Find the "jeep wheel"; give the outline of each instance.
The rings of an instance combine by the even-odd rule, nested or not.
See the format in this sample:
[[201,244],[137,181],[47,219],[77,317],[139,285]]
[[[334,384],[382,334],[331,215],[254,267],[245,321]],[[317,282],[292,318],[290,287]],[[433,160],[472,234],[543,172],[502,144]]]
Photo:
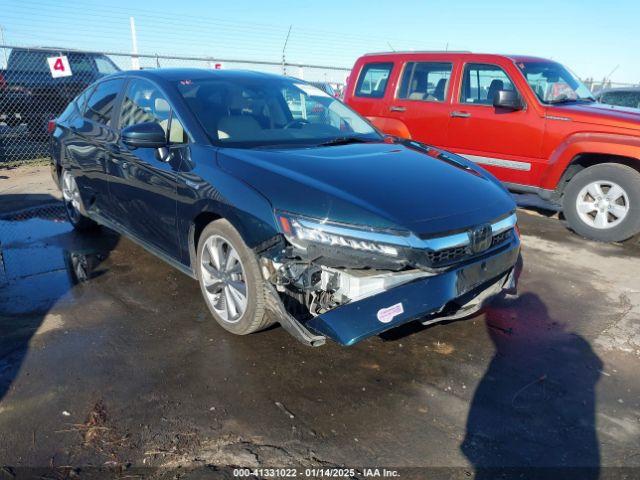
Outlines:
[[266,310],[266,303],[264,281],[255,255],[245,244],[240,235],[228,221],[222,219],[210,223],[203,231],[199,238],[197,250],[197,275],[205,301],[215,320],[224,328],[233,334],[244,335],[266,328],[273,323]]
[[598,241],[607,242],[623,241],[640,232],[640,173],[629,166],[618,164],[600,164],[585,169],[574,176],[568,184],[563,197],[563,210],[570,227],[579,234]]

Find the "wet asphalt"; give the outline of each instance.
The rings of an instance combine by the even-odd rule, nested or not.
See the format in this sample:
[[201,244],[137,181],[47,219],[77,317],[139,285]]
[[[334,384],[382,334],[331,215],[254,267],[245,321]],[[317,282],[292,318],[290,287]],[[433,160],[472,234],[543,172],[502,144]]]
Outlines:
[[[473,319],[425,327],[413,323],[348,348],[329,343],[319,348],[305,347],[278,327],[245,337],[233,336],[215,325],[202,301],[197,283],[130,242],[106,229],[83,235],[73,232],[55,198],[42,195],[34,202],[24,199],[29,208],[0,215],[0,465],[8,479],[37,467],[59,479],[96,470],[114,472],[137,471],[149,476],[190,472],[231,478],[229,467],[396,467],[417,478],[496,478],[496,471],[485,468],[584,467],[575,471],[536,470],[536,474],[562,478],[636,478],[640,473],[640,245],[632,241],[622,245],[602,245],[578,238],[558,220],[532,210],[520,210],[524,265],[518,296],[501,300]],[[533,470],[503,470],[521,478],[535,478]]]

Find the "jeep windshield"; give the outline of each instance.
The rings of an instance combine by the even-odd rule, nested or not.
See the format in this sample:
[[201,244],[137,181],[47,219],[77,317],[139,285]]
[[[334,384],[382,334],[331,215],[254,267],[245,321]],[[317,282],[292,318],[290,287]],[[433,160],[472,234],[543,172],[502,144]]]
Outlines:
[[571,72],[561,64],[554,62],[518,62],[517,65],[522,72],[530,86],[540,101],[546,104],[556,104],[576,102],[594,102],[595,99],[587,87]]
[[369,123],[348,107],[316,87],[296,79],[229,76],[225,75],[218,79],[205,79],[183,80],[176,82],[177,89],[214,144],[234,148],[328,146],[375,141],[379,141],[383,138]]

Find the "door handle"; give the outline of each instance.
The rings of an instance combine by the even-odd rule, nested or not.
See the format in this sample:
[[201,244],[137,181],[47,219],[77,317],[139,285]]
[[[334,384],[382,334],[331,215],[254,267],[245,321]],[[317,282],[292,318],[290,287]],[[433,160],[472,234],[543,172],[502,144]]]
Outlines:
[[471,113],[462,111],[452,111],[450,115],[451,117],[458,118],[467,118],[471,117]]
[[406,111],[406,107],[398,106],[391,106],[389,110],[392,112],[404,112]]

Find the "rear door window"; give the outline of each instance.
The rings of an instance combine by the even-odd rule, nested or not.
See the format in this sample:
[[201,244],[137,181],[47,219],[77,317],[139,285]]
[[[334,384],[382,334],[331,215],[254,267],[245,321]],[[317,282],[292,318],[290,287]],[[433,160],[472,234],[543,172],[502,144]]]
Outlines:
[[503,90],[515,91],[515,87],[508,76],[502,68],[496,65],[484,64],[466,64],[464,71],[460,102],[469,104],[492,105],[494,98],[498,91]]
[[393,67],[393,63],[373,63],[365,65],[362,70],[356,86],[355,95],[359,97],[380,98],[384,97],[389,77]]
[[94,85],[91,85],[80,94],[73,102],[80,113],[83,117],[85,113],[86,104],[87,100],[90,96],[94,89]]
[[124,83],[124,79],[114,79],[102,82],[97,85],[88,99],[84,111],[84,117],[92,121],[109,126],[112,122],[112,115],[118,94],[122,88]]
[[443,102],[446,97],[452,69],[452,63],[434,62],[409,62],[405,65],[398,93],[397,98],[401,99]]

